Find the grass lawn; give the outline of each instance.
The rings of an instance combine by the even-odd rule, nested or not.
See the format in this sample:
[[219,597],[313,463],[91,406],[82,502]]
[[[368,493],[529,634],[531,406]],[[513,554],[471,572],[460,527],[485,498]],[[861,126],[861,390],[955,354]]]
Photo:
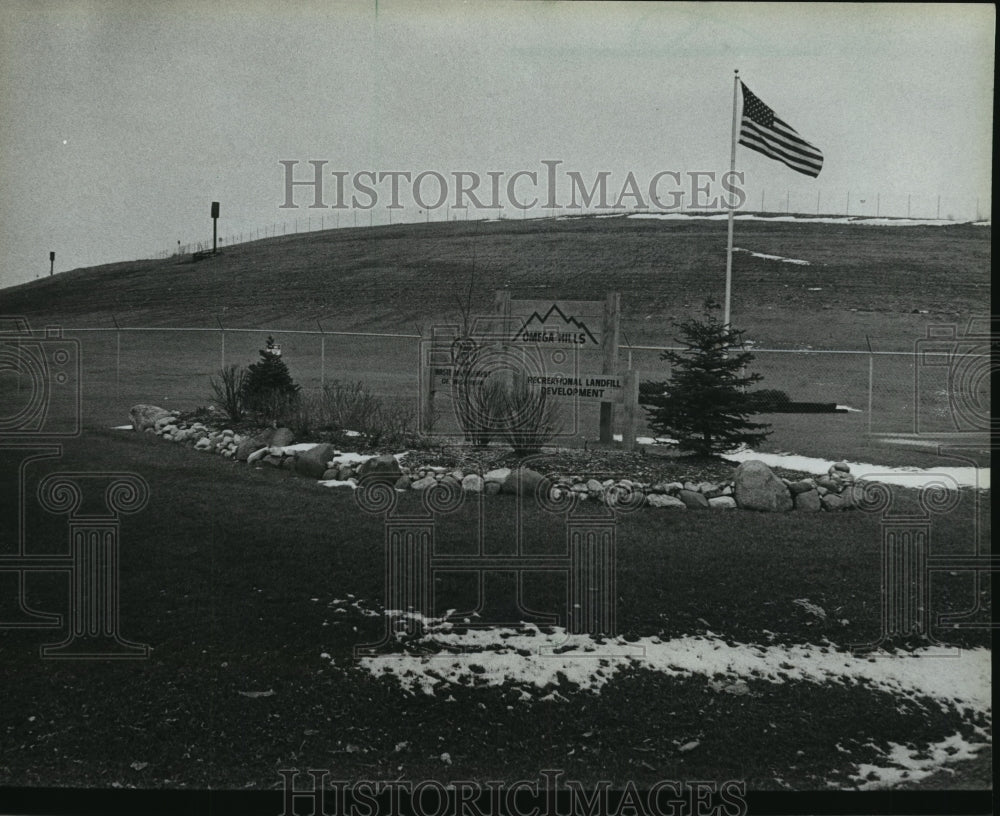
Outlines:
[[[66,443],[62,458],[31,466],[27,497],[40,475],[53,471],[133,471],[149,482],[149,507],[122,520],[121,627],[123,636],[152,646],[149,659],[114,663],[40,660],[38,644],[63,639],[62,631],[1,631],[5,702],[0,712],[0,785],[163,788],[270,789],[280,785],[279,768],[329,768],[340,779],[532,779],[552,767],[589,787],[601,779],[647,786],[661,779],[739,779],[755,790],[855,789],[860,763],[884,764],[889,743],[929,746],[957,733],[970,740],[991,732],[989,717],[925,695],[895,693],[869,682],[816,682],[791,673],[782,681],[751,674],[735,687],[725,674],[666,672],[639,661],[625,665],[597,692],[562,679],[549,688],[442,681],[432,694],[408,692],[393,674],[367,668],[353,659],[355,645],[377,641],[385,630],[383,520],[360,512],[351,491],[328,489],[275,469],[257,469],[162,442],[153,436],[92,431]],[[621,643],[671,644],[698,637],[721,648],[747,643],[773,650],[816,647],[812,659],[876,639],[880,630],[879,519],[865,513],[764,515],[740,511],[703,513],[645,510],[622,517],[617,525],[617,617]],[[441,518],[435,531],[441,548],[466,553],[479,537],[498,552],[510,547],[516,498],[498,495],[478,509],[472,502]],[[987,620],[991,602],[988,582],[976,598],[972,578],[964,574],[934,574],[931,599],[934,612],[958,612],[979,603]],[[933,527],[933,553],[969,553],[975,530],[972,494],[966,493],[956,509]],[[31,552],[64,551],[65,520],[45,515],[29,501],[26,528]],[[524,518],[526,549],[553,550],[565,539],[564,520],[530,508]],[[66,610],[65,577],[39,573],[28,580],[27,602],[37,610]],[[541,576],[525,583],[524,596],[533,610],[566,616],[565,585]],[[437,585],[436,613],[475,607],[476,589],[456,575]],[[939,787],[985,788],[985,748],[974,762],[957,764]],[[937,639],[974,651],[991,643],[987,630],[936,630]],[[509,578],[498,574],[483,620],[503,620]],[[18,496],[10,451],[2,469],[2,496]],[[912,662],[945,674],[955,662],[921,657]],[[915,510],[915,497],[899,490],[898,509]],[[399,510],[418,512],[418,498],[404,493]],[[16,533],[16,517],[3,519],[4,542]]]

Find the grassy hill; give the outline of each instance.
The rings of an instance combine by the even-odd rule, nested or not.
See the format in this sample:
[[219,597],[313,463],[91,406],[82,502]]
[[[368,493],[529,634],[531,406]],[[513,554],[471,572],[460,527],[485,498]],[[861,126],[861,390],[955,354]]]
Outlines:
[[[271,238],[225,248],[219,256],[195,263],[188,256],[87,267],[0,291],[0,313],[27,316],[35,327],[47,322],[72,327],[112,326],[112,314],[122,326],[216,326],[216,315],[235,328],[313,329],[318,318],[328,330],[415,332],[439,320],[454,322],[459,314],[457,300],[473,283],[475,308],[490,310],[494,290],[507,287],[514,297],[600,299],[609,291],[621,291],[626,337],[633,343],[661,344],[671,339],[670,320],[697,311],[707,294],[722,300],[724,289],[726,225],[721,219],[663,220],[618,217],[577,218],[416,224],[325,231]],[[861,349],[868,333],[878,349],[909,349],[928,323],[963,320],[985,310],[989,295],[991,230],[971,225],[886,227],[840,224],[770,222],[737,221],[735,245],[748,251],[734,253],[733,321],[761,346]],[[809,261],[807,266],[758,257],[752,253]]]

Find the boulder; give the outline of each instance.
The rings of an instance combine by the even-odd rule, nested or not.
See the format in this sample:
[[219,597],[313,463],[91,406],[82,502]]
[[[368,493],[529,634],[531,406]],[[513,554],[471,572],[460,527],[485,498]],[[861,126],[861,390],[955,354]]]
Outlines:
[[431,475],[429,475],[412,482],[411,487],[413,490],[420,491],[437,484],[437,480]]
[[665,494],[652,493],[646,496],[646,502],[648,506],[656,508],[668,508],[685,510],[687,507],[683,501],[675,497]]
[[348,465],[342,465],[337,468],[338,472],[338,476],[336,478],[342,481],[345,481],[355,475],[355,469]]
[[171,425],[176,425],[177,421],[173,415],[168,414],[157,419],[154,424],[154,428],[158,431],[161,431]]
[[796,495],[812,491],[814,491],[815,487],[814,483],[808,479],[804,479],[795,482],[791,482],[788,486],[790,491],[793,495]]
[[511,471],[509,468],[501,468],[497,469],[491,470],[484,474],[483,478],[485,483],[496,483],[502,485],[510,477]]
[[708,504],[711,509],[737,509],[737,502],[730,496],[720,496],[708,499]]
[[795,494],[793,498],[794,502],[794,509],[797,511],[817,511],[821,510],[821,498],[817,490],[813,489],[808,491]]
[[294,444],[294,433],[289,429],[285,427],[274,429],[273,435],[270,440],[269,444],[273,447],[285,447]]
[[788,487],[775,475],[767,465],[758,460],[749,460],[739,466],[734,475],[734,489],[735,499],[740,508],[770,512],[784,512],[792,509],[793,503]]
[[[359,480],[368,483],[376,482],[388,484],[395,484],[403,474],[402,470],[396,458],[390,454],[384,454],[370,458],[360,465],[356,474]],[[347,474],[341,478],[349,478],[351,474]]]
[[469,474],[464,477],[461,482],[462,491],[473,492],[482,492],[484,484],[483,478],[477,474]]
[[395,482],[394,487],[397,490],[407,490],[411,488],[412,480],[408,476],[404,474]]
[[295,469],[296,473],[307,478],[320,479],[326,471],[335,451],[334,447],[328,443],[321,443],[310,449],[301,452],[295,462]]
[[[260,448],[250,454],[246,459],[247,464],[251,464],[268,456],[268,449],[266,448]],[[238,459],[238,452],[237,457]]]
[[195,450],[207,450],[213,446],[209,438],[203,437],[198,440],[194,446]]
[[332,468],[324,471],[324,472],[321,478],[324,481],[328,481],[332,480],[343,481],[339,479],[339,468]]
[[526,496],[532,496],[542,483],[547,481],[542,474],[530,468],[522,467],[512,472],[510,476],[501,486],[501,492]]
[[849,465],[845,462],[841,461],[833,464],[830,468],[828,472],[832,473],[837,472],[846,473],[850,473],[850,469]]
[[839,492],[842,488],[841,482],[828,476],[826,477],[820,477],[815,480],[817,485],[831,492]]
[[682,489],[678,494],[678,499],[689,509],[703,509],[709,507],[709,503],[703,494],[692,490]]
[[843,510],[846,504],[845,500],[838,495],[833,493],[828,493],[821,497],[821,503],[824,510],[831,511]]
[[134,431],[144,431],[148,428],[155,428],[157,420],[168,418],[173,419],[173,417],[169,411],[157,406],[146,404],[136,404],[129,410],[129,415]]
[[263,448],[269,447],[275,429],[269,428],[257,434],[244,436],[238,444],[236,451],[235,458],[239,461],[247,461],[248,457],[254,452]]

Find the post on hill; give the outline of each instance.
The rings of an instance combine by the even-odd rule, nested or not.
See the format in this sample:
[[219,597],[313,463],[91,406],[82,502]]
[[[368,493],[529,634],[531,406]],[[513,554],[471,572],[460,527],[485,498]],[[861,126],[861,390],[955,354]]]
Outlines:
[[215,254],[217,250],[217,221],[219,217],[219,213],[220,207],[219,202],[215,201],[211,203],[211,216],[213,220],[213,254]]
[[54,272],[54,268],[55,252],[51,250],[49,254],[50,264],[50,276],[52,276]]

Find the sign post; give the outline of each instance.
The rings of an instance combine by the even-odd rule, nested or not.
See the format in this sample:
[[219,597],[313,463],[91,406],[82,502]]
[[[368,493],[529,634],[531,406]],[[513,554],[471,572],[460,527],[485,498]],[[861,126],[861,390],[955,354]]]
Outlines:
[[[607,296],[605,304],[602,325],[602,338],[604,354],[602,373],[612,375],[617,372],[618,362],[618,352],[620,328],[620,293],[612,293]],[[602,402],[600,408],[599,438],[602,443],[610,443],[613,439],[614,404],[610,402]]]
[[219,202],[212,202],[211,207],[211,216],[213,220],[213,254],[215,254],[217,250],[217,221],[219,217],[219,213],[220,207]]
[[49,255],[50,263],[50,276],[52,276],[54,271],[54,267],[55,253],[54,251],[50,251]]

